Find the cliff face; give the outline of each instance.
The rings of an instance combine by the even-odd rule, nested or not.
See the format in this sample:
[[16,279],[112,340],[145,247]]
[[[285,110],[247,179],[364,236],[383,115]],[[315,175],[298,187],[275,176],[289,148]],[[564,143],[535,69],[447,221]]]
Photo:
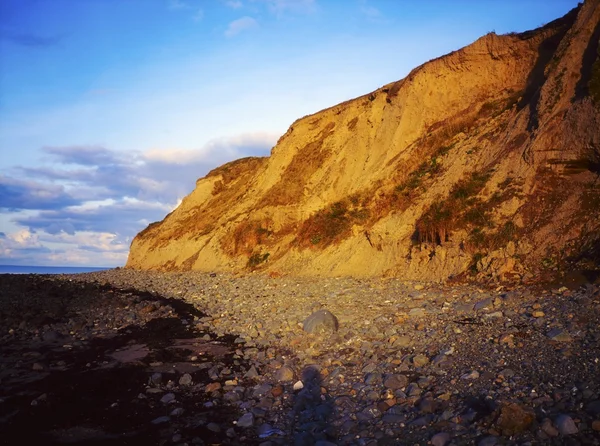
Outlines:
[[270,273],[313,275],[396,276],[409,279],[442,280],[458,274],[518,279],[564,266],[565,262],[598,264],[600,235],[600,68],[598,43],[600,38],[600,0],[592,0],[542,28],[525,33],[499,36],[491,33],[460,50],[431,61],[412,71],[406,78],[365,95],[295,121],[273,149],[269,158],[246,158],[221,166],[197,181],[196,188],[173,213],[139,233],[133,241],[127,266],[137,269],[235,271],[258,269]]

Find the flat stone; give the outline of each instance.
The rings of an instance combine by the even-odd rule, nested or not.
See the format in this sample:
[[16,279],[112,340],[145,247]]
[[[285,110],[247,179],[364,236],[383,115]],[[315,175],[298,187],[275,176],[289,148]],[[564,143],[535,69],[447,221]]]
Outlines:
[[241,428],[248,428],[253,426],[254,424],[254,416],[252,412],[248,412],[243,415],[239,418],[237,422],[237,426]]
[[408,383],[408,379],[405,375],[399,374],[394,374],[386,377],[383,384],[388,389],[396,390],[404,388]]
[[411,338],[408,336],[400,336],[393,342],[393,346],[396,347],[403,348],[411,346],[412,342]]
[[444,446],[449,442],[451,438],[449,434],[444,432],[441,432],[436,434],[432,437],[430,441],[433,446]]
[[501,431],[503,436],[510,436],[522,433],[529,429],[532,424],[535,420],[535,413],[531,409],[516,403],[507,403],[502,405],[500,411],[500,415],[496,423],[497,428]]
[[494,446],[499,443],[498,442],[498,437],[492,436],[489,436],[485,437],[476,444],[479,446]]
[[338,319],[329,310],[318,310],[303,321],[303,330],[312,334],[324,334],[337,332],[339,325]]
[[464,374],[461,377],[461,379],[468,380],[475,379],[479,378],[480,375],[478,371],[471,371],[471,372]]
[[454,307],[455,312],[464,313],[473,311],[474,305],[473,303],[457,303]]
[[166,423],[170,421],[170,417],[168,416],[162,416],[152,420],[151,423],[157,425]]
[[569,415],[561,414],[555,420],[555,424],[557,428],[561,435],[566,436],[575,434],[579,432],[579,430],[573,420]]
[[547,335],[551,340],[559,342],[570,342],[572,341],[572,337],[570,335],[566,330],[558,328],[557,328],[550,330]]
[[480,310],[493,306],[493,299],[491,298],[487,298],[485,299],[480,301],[476,303],[475,302],[474,309],[476,310]]
[[259,376],[259,374],[255,366],[254,365],[250,367],[251,368],[245,373],[244,378],[251,379],[255,378]]
[[167,393],[162,397],[160,401],[165,404],[168,404],[174,401],[175,401],[175,395],[172,393]]
[[422,308],[412,308],[409,312],[409,316],[412,317],[422,317],[426,315],[426,310]]

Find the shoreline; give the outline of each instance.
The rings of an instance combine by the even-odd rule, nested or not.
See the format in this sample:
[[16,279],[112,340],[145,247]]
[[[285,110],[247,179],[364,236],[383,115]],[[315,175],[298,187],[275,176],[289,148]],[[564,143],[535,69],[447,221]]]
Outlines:
[[[2,405],[16,408],[17,413],[0,420],[7,427],[20,425],[14,421],[28,412],[30,423],[38,409],[59,406],[61,373],[77,380],[91,373],[131,373],[134,392],[127,401],[119,400],[113,410],[139,414],[129,424],[151,444],[211,444],[313,444],[364,445],[428,442],[436,444],[501,444],[508,441],[561,443],[569,439],[600,445],[600,290],[596,284],[570,289],[499,288],[488,290],[472,285],[447,285],[407,283],[394,279],[374,279],[241,276],[228,274],[140,272],[124,268],[73,275],[0,275],[0,285],[5,292],[0,303],[0,314],[6,331],[0,335],[2,354]],[[79,435],[78,445],[100,438],[107,444],[126,444],[126,437],[90,414],[82,432],[60,430],[61,418],[55,417],[55,429],[39,430],[38,434],[59,444],[69,435]],[[311,313],[326,308],[339,319],[339,331],[322,336],[303,332],[302,323]],[[26,391],[54,379],[56,391],[32,406],[42,394],[26,400],[10,394],[10,386]],[[104,359],[97,363],[69,365],[69,360],[92,351]],[[51,320],[35,320],[36,307]]]

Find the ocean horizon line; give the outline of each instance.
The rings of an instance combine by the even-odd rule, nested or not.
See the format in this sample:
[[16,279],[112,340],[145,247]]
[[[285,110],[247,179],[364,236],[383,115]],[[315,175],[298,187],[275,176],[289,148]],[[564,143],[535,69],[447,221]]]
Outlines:
[[94,272],[117,268],[117,266],[57,266],[35,265],[4,265],[0,264],[0,274],[74,274],[79,273]]

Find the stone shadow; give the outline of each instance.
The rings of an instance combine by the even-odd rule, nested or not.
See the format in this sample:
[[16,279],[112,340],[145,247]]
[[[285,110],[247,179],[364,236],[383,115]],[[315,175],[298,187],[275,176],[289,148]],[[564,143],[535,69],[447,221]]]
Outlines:
[[336,431],[330,422],[334,409],[332,399],[327,395],[323,395],[321,391],[322,376],[317,365],[305,367],[301,374],[301,380],[304,386],[295,396],[293,404],[292,417],[293,417],[292,428],[293,442],[294,446],[312,446],[321,442],[335,442],[337,437]]

